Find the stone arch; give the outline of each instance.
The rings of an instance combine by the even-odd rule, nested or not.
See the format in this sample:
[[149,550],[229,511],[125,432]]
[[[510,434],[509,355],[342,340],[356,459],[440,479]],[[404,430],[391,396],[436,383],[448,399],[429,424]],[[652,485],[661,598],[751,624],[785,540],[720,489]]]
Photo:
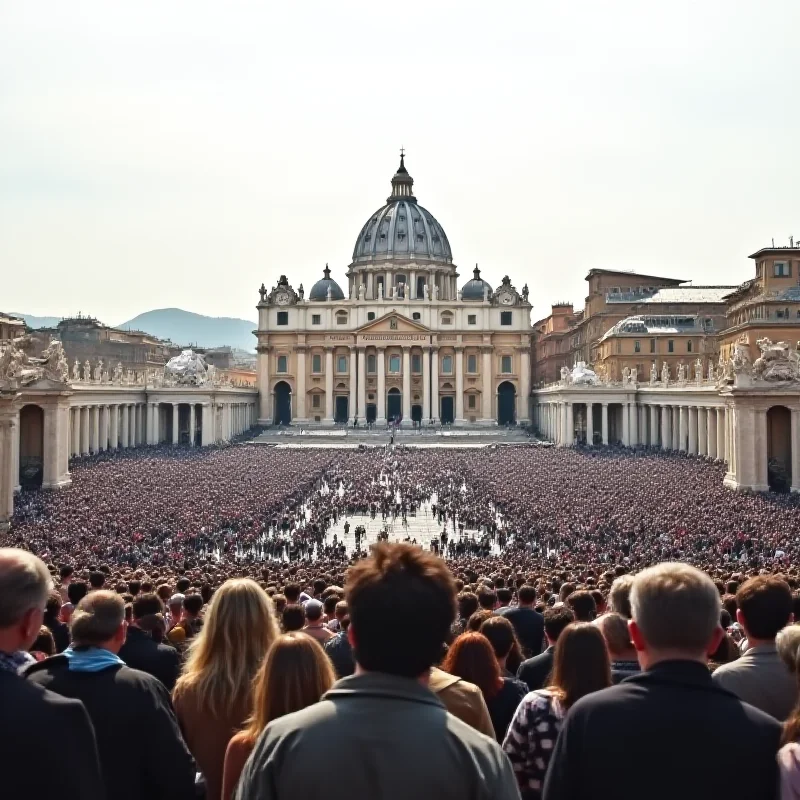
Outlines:
[[292,417],[292,389],[288,382],[281,380],[276,383],[273,390],[274,396],[274,424],[279,425],[290,425]]
[[497,421],[499,425],[514,424],[516,420],[516,389],[514,385],[511,381],[504,381],[497,387]]
[[26,404],[20,411],[19,436],[19,483],[24,488],[38,488],[42,486],[44,471],[44,411],[41,406],[33,404]]
[[768,483],[771,490],[781,492],[789,492],[793,481],[792,463],[791,410],[784,405],[775,405],[767,410],[767,440],[765,444],[767,451],[767,463]]

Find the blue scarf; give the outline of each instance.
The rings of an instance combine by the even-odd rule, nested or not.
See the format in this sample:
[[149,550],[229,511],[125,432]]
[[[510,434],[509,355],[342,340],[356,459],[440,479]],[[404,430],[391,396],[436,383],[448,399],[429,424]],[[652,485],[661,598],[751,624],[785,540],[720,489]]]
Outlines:
[[81,672],[98,672],[113,666],[124,666],[125,664],[117,655],[105,649],[94,647],[75,649],[71,645],[61,654],[68,659],[70,671]]

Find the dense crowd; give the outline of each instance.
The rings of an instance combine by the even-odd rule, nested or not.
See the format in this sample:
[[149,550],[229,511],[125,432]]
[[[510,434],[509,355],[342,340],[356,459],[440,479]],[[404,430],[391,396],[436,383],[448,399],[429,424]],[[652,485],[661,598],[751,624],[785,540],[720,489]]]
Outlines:
[[[588,451],[517,446],[482,449],[276,449],[243,444],[211,450],[147,450],[86,458],[72,464],[73,487],[58,493],[25,492],[0,549],[0,795],[129,800],[298,798],[424,797],[570,800],[588,797],[643,798],[800,798],[800,627],[799,506],[792,496],[732,493],[722,487],[723,466],[702,459],[642,451]],[[430,533],[418,548],[409,522],[424,514]]]

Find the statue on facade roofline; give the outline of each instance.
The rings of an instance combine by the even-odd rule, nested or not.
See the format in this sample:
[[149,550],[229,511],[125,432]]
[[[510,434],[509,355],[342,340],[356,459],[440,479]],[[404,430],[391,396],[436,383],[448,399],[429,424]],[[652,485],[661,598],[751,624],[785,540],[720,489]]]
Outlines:
[[73,364],[72,371],[72,381],[76,382],[80,381],[80,367],[78,359],[76,358]]
[[522,293],[522,298],[523,302],[527,303],[528,301],[529,295],[529,291],[527,283],[523,286]]
[[708,367],[708,380],[712,382],[716,380],[715,370],[713,362],[710,359]]
[[113,380],[114,384],[120,384],[122,377],[122,366],[120,362],[118,362],[114,369],[113,376]]
[[695,377],[696,383],[701,384],[703,377],[702,360],[698,357],[695,362],[694,366],[695,370]]
[[632,367],[630,375],[630,385],[635,386],[638,384],[638,367]]
[[752,373],[754,378],[772,382],[788,382],[800,380],[800,353],[795,349],[791,348],[787,342],[782,341],[774,343],[766,337],[756,340],[762,355],[752,364]]
[[686,380],[686,367],[682,362],[678,364],[677,373],[677,379],[679,383],[684,383]]
[[650,383],[651,385],[655,384],[658,380],[658,374],[655,362],[652,362],[650,372]]
[[261,302],[264,302],[266,297],[267,291],[263,281],[259,290],[260,298]]
[[662,366],[661,377],[661,381],[665,386],[669,383],[670,375],[669,364],[665,361]]
[[299,299],[301,302],[304,298],[304,288],[302,283],[301,283],[298,288],[297,293]]
[[568,375],[568,383],[576,385],[597,385],[601,382],[598,373],[587,367],[585,362],[579,360]]
[[99,382],[102,380],[102,373],[103,363],[102,359],[99,359],[97,364],[94,369],[93,373],[93,377],[94,381]]

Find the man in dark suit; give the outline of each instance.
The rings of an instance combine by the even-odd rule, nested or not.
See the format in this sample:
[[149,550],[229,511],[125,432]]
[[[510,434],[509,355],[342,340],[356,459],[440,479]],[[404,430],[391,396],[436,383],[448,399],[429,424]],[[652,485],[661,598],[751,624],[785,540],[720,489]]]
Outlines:
[[533,608],[537,597],[535,586],[524,585],[518,589],[518,605],[514,607],[504,607],[497,610],[496,614],[504,616],[512,623],[526,658],[534,657],[542,652],[544,636],[544,623],[543,616]]
[[72,800],[105,798],[94,731],[86,710],[80,701],[65,698],[28,683],[16,670],[28,661],[27,651],[37,636],[52,583],[47,569],[41,560],[26,551],[0,548],[0,710],[0,796],[9,798],[41,796]]
[[180,658],[176,649],[168,644],[154,641],[150,634],[140,627],[142,620],[164,613],[163,605],[157,593],[138,595],[132,603],[133,623],[128,627],[126,639],[118,654],[128,667],[145,672],[157,678],[171,694],[180,672]]
[[[586,696],[572,706],[561,729],[545,780],[543,800],[576,800],[588,797],[612,797],[616,800],[696,800],[712,797],[741,797],[750,800],[773,800],[778,794],[777,752],[782,728],[775,719],[738,699],[735,695],[714,685],[707,667],[708,654],[714,652],[725,634],[720,625],[720,596],[714,584],[705,574],[688,565],[664,563],[637,574],[631,594],[632,616],[629,630],[643,671],[607,689]],[[736,765],[731,769],[720,768],[720,764]]]
[[572,611],[565,603],[545,610],[543,617],[544,635],[548,645],[544,652],[523,662],[518,669],[517,678],[527,684],[529,691],[539,690],[545,686],[553,667],[554,650],[556,642],[562,631],[575,619]]

